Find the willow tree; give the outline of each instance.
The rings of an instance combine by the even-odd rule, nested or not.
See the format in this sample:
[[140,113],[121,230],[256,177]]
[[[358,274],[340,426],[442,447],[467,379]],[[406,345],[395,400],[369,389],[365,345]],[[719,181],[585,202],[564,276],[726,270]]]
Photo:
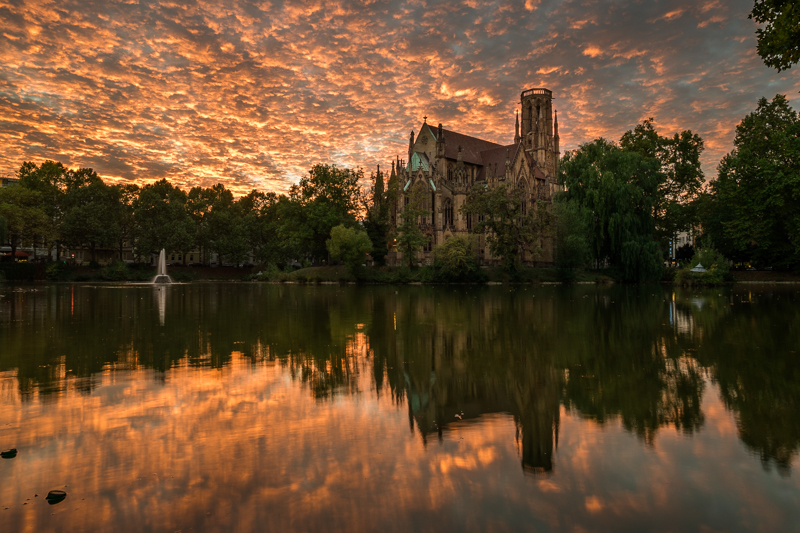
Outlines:
[[630,150],[624,150],[615,143],[601,138],[581,146],[576,150],[566,152],[560,166],[560,178],[565,187],[564,200],[576,202],[579,207],[589,213],[589,233],[592,258],[597,266],[607,263],[618,271],[622,278],[629,281],[651,281],[659,278],[663,269],[661,252],[654,238],[655,226],[654,212],[658,199],[659,185],[662,179],[659,161]]

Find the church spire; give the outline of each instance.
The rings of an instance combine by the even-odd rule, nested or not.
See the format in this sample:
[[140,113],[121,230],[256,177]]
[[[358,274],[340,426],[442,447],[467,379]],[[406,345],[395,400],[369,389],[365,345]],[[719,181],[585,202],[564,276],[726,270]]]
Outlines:
[[412,128],[410,135],[409,145],[408,152],[408,160],[411,161],[413,153],[414,141],[414,133]]
[[514,143],[517,144],[520,142],[519,123],[519,112],[517,109],[516,114],[515,135],[514,139]]

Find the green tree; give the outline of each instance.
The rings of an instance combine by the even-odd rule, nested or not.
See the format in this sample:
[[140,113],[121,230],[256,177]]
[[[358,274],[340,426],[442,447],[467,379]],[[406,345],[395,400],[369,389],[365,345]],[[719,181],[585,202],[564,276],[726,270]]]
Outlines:
[[705,233],[711,237],[715,247],[727,257],[737,261],[751,261],[760,265],[782,268],[800,268],[800,120],[783,95],[778,95],[771,101],[761,98],[755,111],[745,117],[737,127],[733,150],[723,158],[718,167],[718,178],[710,183],[710,193],[702,200],[703,224]]
[[134,216],[136,240],[135,245],[136,255],[148,257],[152,253],[164,249],[170,252],[186,253],[194,247],[196,228],[187,211],[187,196],[185,192],[163,179],[152,184],[147,185],[142,188],[134,203]]
[[668,250],[670,240],[674,240],[678,233],[691,230],[697,223],[696,203],[704,184],[704,176],[701,168],[700,157],[704,149],[704,142],[700,137],[689,130],[674,134],[672,138],[660,136],[654,128],[651,117],[624,134],[620,141],[620,147],[626,150],[635,152],[647,159],[656,160],[659,164],[659,183],[654,205],[655,237],[664,252]]
[[56,245],[57,254],[61,251],[57,243],[64,209],[63,204],[68,182],[74,182],[85,174],[86,170],[71,171],[58,162],[46,160],[39,166],[32,162],[24,162],[17,173],[19,184],[27,189],[38,192],[42,200],[41,208],[49,219],[52,227],[52,243]]
[[555,242],[555,264],[567,278],[572,279],[575,271],[585,267],[591,258],[589,238],[589,226],[590,214],[575,201],[565,200],[561,194],[555,196],[554,208],[555,228],[556,237]]
[[0,188],[0,218],[5,219],[7,230],[7,241],[11,249],[12,257],[15,257],[17,249],[21,244],[38,242],[43,243],[49,243],[54,241],[57,234],[52,221],[44,209],[42,195],[39,191],[31,190],[20,185],[15,185],[7,187]]
[[319,260],[327,256],[326,242],[333,227],[342,224],[351,227],[355,226],[361,202],[362,189],[359,183],[363,177],[363,172],[339,168],[334,165],[318,165],[311,168],[308,176],[302,178],[299,183],[290,189],[290,198],[301,208],[286,214],[297,215],[291,222],[293,237],[299,244],[299,251],[314,259]]
[[330,254],[332,259],[344,262],[352,273],[356,274],[365,260],[365,256],[372,250],[372,244],[366,232],[362,230],[347,227],[343,225],[335,226],[331,231],[331,237],[326,242],[326,246]]
[[68,186],[63,203],[64,211],[62,222],[62,237],[67,245],[79,245],[88,244],[91,252],[91,260],[96,261],[96,246],[111,246],[119,242],[122,232],[120,225],[121,190],[117,187],[109,187],[91,169],[82,169],[86,179],[72,183]]
[[119,259],[123,260],[123,249],[126,241],[131,243],[135,242],[135,220],[134,205],[140,191],[139,185],[133,184],[126,184],[124,185],[116,185],[114,186],[118,191],[119,198],[117,222],[119,226],[118,243]]
[[452,236],[434,248],[434,265],[440,273],[443,280],[456,282],[469,281],[474,281],[480,269],[476,251],[477,245],[475,236]]
[[623,279],[631,281],[645,281],[659,279],[663,268],[661,254],[653,237],[655,229],[654,213],[658,198],[658,189],[661,182],[660,164],[657,159],[643,156],[634,151],[624,150],[611,141],[598,139],[565,154],[560,166],[560,178],[565,187],[564,200],[572,201],[591,214],[589,225],[591,256],[597,266],[607,262],[618,271]]
[[779,71],[787,70],[800,60],[800,3],[796,0],[755,0],[753,9],[748,17],[760,24],[766,24],[765,28],[760,28],[756,30],[758,42],[757,47],[757,52],[767,66],[775,68]]
[[239,204],[234,200],[232,192],[222,184],[218,184],[206,190],[204,195],[208,204],[208,210],[204,215],[204,220],[206,224],[206,232],[205,241],[211,251],[217,254],[220,266],[225,258],[234,265],[241,262],[247,257],[248,247],[247,230],[245,222],[245,214],[240,208],[246,204]]
[[487,241],[492,255],[502,259],[504,267],[510,270],[517,270],[527,253],[534,259],[541,254],[541,239],[549,236],[550,220],[551,216],[544,203],[536,203],[531,206],[527,205],[526,192],[518,188],[507,189],[504,184],[494,188],[478,186],[470,193],[461,209],[461,213],[479,218],[474,231],[487,234]]
[[407,202],[400,217],[401,221],[397,229],[397,247],[401,252],[405,261],[409,267],[415,266],[417,252],[430,241],[430,237],[424,233],[420,227],[421,220],[430,215],[430,211],[425,209],[424,205],[427,192],[423,184],[418,183],[412,187],[411,192],[407,197]]
[[390,218],[390,207],[394,197],[391,190],[384,189],[384,177],[379,165],[376,173],[371,176],[373,183],[371,194],[366,195],[364,226],[369,236],[373,246],[371,255],[377,265],[384,265],[386,256],[388,252],[388,241],[391,229]]

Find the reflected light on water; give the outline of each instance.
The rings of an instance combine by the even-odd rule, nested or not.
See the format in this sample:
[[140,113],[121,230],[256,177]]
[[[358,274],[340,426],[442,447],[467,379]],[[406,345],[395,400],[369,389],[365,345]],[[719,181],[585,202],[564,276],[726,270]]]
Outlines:
[[[775,300],[754,300],[747,310],[731,311],[728,294],[711,297],[699,308],[690,298],[645,297],[622,288],[537,289],[536,297],[491,290],[349,288],[187,285],[171,287],[166,297],[149,288],[55,287],[36,292],[5,293],[0,314],[4,343],[0,349],[0,447],[20,450],[16,458],[0,461],[0,517],[14,531],[65,530],[71,531],[432,530],[642,530],[656,524],[666,530],[788,530],[800,521],[800,487],[792,468],[798,450],[793,382],[771,368],[778,363],[786,371],[790,344],[752,328],[755,307],[762,315]],[[756,341],[765,346],[760,367],[744,367]],[[67,490],[67,500],[52,506],[40,500],[51,489]],[[770,405],[790,406],[766,420],[754,416]],[[679,312],[693,329],[682,330],[668,321]],[[790,306],[776,310],[791,321]],[[763,391],[755,406],[751,390]],[[731,339],[746,343],[741,353]]]

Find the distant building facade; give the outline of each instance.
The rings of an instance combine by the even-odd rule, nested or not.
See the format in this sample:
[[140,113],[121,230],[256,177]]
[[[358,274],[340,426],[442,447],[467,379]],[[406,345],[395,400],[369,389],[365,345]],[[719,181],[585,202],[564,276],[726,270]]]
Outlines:
[[[419,224],[431,240],[420,255],[423,262],[429,262],[432,248],[446,240],[449,236],[470,233],[477,223],[472,217],[461,214],[460,210],[471,190],[477,186],[517,188],[523,190],[527,209],[533,209],[539,201],[550,203],[558,187],[557,174],[560,153],[557,116],[552,107],[552,91],[542,88],[524,90],[520,96],[520,109],[517,114],[513,143],[507,145],[499,144],[446,129],[440,124],[435,127],[424,121],[415,139],[413,129],[410,136],[407,162],[399,159],[392,165],[400,190],[392,215],[393,223],[397,225],[414,188],[423,188],[426,200],[424,208],[431,213]],[[553,262],[552,239],[543,239],[540,257],[526,257],[525,261],[548,264]],[[480,237],[481,261],[487,264],[496,262]],[[401,260],[400,254],[396,252],[395,260]]]

